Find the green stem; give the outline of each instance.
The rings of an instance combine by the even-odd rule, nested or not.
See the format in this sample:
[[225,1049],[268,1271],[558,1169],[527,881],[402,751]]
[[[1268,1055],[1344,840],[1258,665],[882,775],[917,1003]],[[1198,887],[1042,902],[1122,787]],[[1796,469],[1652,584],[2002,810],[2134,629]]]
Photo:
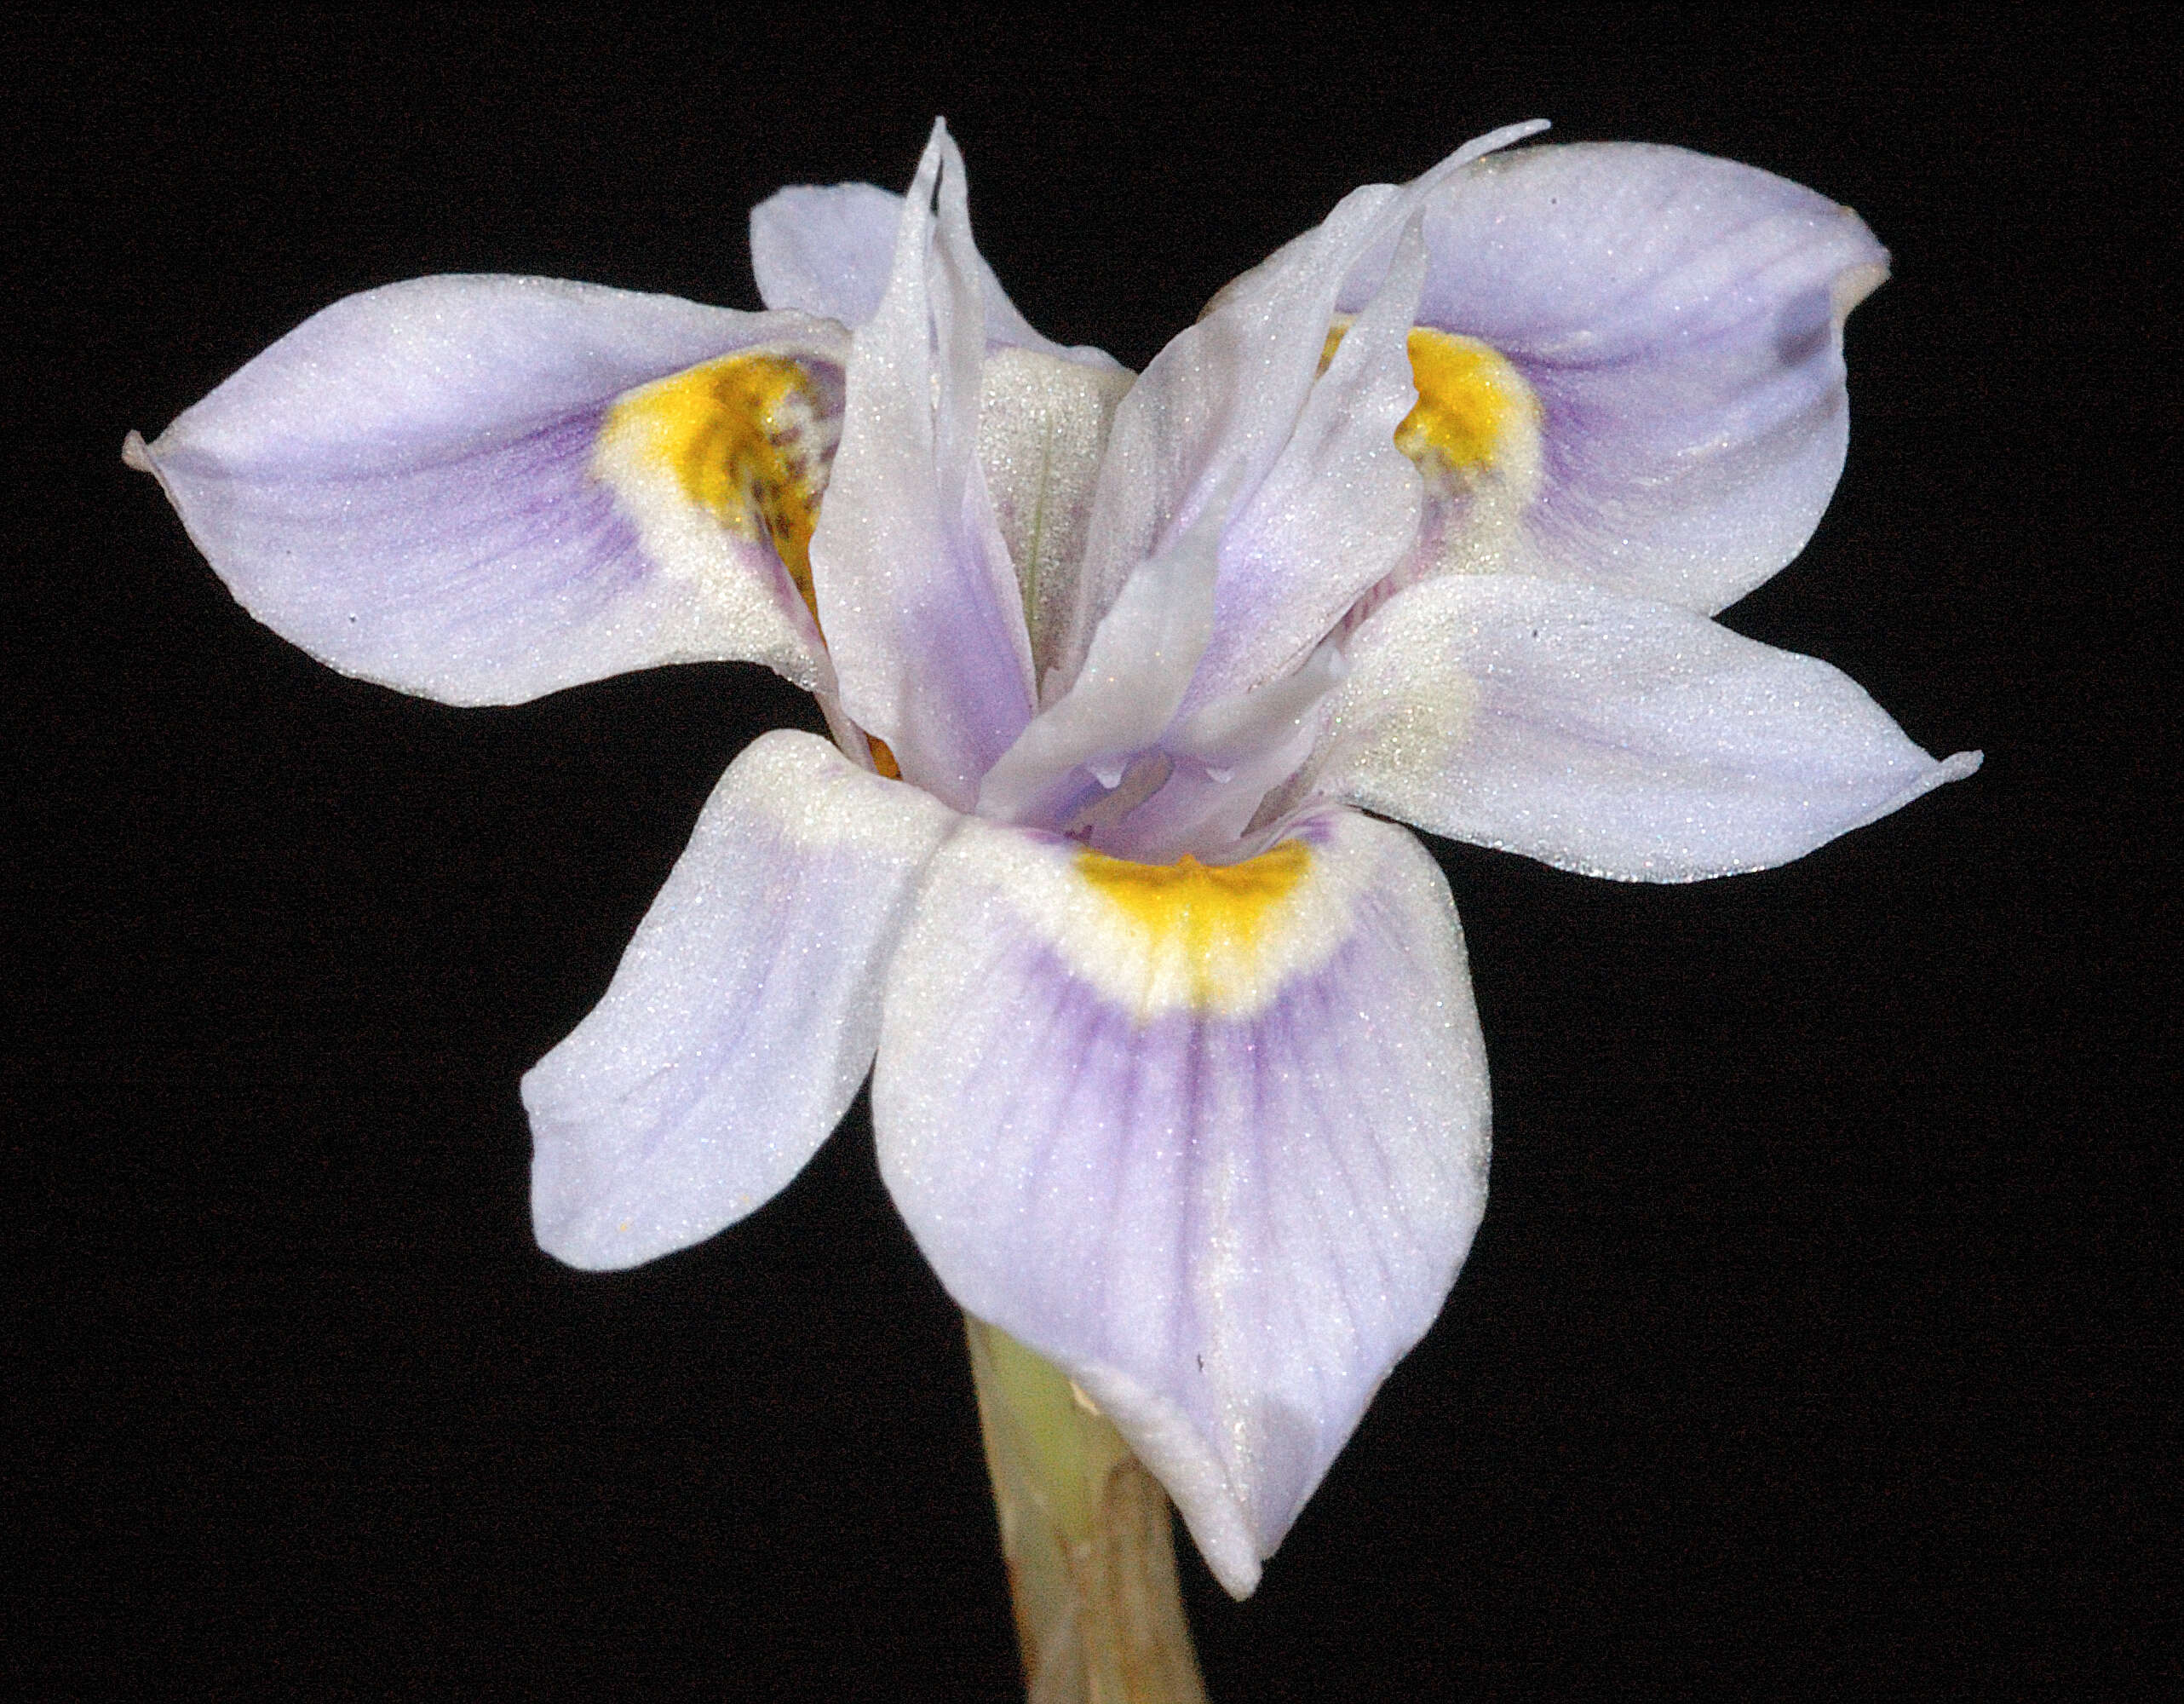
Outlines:
[[1061,1371],[989,1324],[966,1318],[987,1463],[994,1488],[1030,1704],[1205,1704],[1205,1696],[1180,1597],[1169,1505],[1164,1488],[1137,1461],[1111,1424]]

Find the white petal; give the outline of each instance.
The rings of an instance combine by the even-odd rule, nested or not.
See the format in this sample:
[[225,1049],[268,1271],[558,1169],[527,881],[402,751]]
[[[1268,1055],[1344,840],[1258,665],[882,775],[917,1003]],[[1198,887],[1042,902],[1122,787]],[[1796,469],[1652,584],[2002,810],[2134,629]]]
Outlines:
[[752,209],[750,217],[750,253],[761,299],[772,309],[795,309],[836,320],[853,329],[872,317],[886,289],[902,209],[902,196],[864,182],[827,186],[793,186],[783,188]]
[[789,1182],[842,1117],[871,1064],[878,1029],[882,979],[919,874],[955,819],[917,790],[860,771],[817,737],[785,730],[762,737],[738,757],[704,809],[688,846],[638,930],[600,1005],[524,1079],[534,1137],[533,1213],[541,1246],[570,1264],[591,1269],[626,1267],[697,1242],[756,1209]]
[[797,361],[837,366],[844,353],[837,330],[801,316],[739,314],[669,298],[538,279],[456,276],[417,279],[345,298],[287,335],[146,445],[132,437],[128,458],[157,474],[198,545],[244,607],[276,630],[340,671],[453,703],[512,702],[629,669],[705,658],[761,659],[806,685],[823,684],[825,668],[794,589],[762,534],[746,543],[716,527],[682,550],[603,475],[595,460],[608,408],[626,392],[703,361],[763,345]]
[[1405,345],[1423,273],[1425,252],[1414,225],[1399,243],[1382,288],[1346,335],[1327,370],[1308,393],[1286,446],[1225,540],[1217,631],[1192,694],[1194,705],[1246,691],[1271,681],[1313,649],[1360,595],[1394,568],[1417,532],[1421,480],[1394,442],[1394,430],[1417,400]]
[[[831,185],[785,187],[751,210],[750,223],[753,264],[762,298],[769,308],[794,308],[832,318],[854,328],[875,314],[889,279],[904,198],[867,183]],[[1104,371],[1122,371],[1109,354],[1091,347],[1065,348],[1036,331],[1016,308],[982,255],[974,255],[973,267],[985,305],[985,333],[989,344],[1036,351]]]
[[1119,771],[1137,751],[1156,742],[1175,713],[1212,630],[1221,510],[1210,508],[1170,550],[1141,565],[1103,619],[1078,677],[1060,699],[1036,716],[982,780],[979,795],[980,814],[1005,820],[1025,820],[1053,787],[1078,765]]
[[1193,761],[1178,764],[1167,786],[1130,817],[1127,827],[1141,845],[1213,849],[1231,858],[1247,836],[1269,838],[1279,817],[1268,806],[1292,797],[1290,780],[1306,763],[1322,735],[1331,692],[1347,675],[1347,660],[1338,645],[1331,640],[1291,672],[1244,694],[1215,700],[1183,717],[1164,742],[1168,751]]
[[[1021,731],[1033,708],[1031,654],[1015,573],[995,522],[976,457],[983,340],[958,155],[937,128],[904,209],[888,288],[876,313],[854,334],[842,435],[811,551],[819,615],[850,717],[891,746],[905,777],[963,809],[974,798],[979,779]],[[940,204],[937,222],[932,206],[937,180]]]
[[1080,570],[1091,504],[1115,409],[1132,377],[1120,367],[1095,367],[1028,349],[1003,348],[989,353],[982,376],[978,433],[978,457],[998,527],[1017,573],[1037,677],[1044,684],[1053,676],[1056,637]]
[[1455,838],[1520,852],[1564,868],[1624,879],[1680,881],[1769,866],[1796,858],[1978,767],[1977,752],[1937,762],[1912,743],[1857,684],[1824,662],[1753,642],[1688,610],[1528,578],[1451,576],[1415,587],[1390,602],[1360,630],[1351,652],[1352,673],[1337,702],[1317,785],[1321,791]]
[[1312,818],[1265,862],[1220,872],[1118,865],[1065,843],[974,820],[937,855],[890,980],[873,1098],[883,1177],[920,1244],[956,1300],[1059,1365],[1096,1401],[1170,1492],[1223,1586],[1244,1596],[1356,1424],[1381,1380],[1435,1316],[1483,1211],[1487,1140],[1486,1068],[1454,914],[1440,872],[1407,833],[1346,811]]
[[1083,567],[1058,658],[1065,678],[1073,677],[1101,618],[1139,563],[1158,553],[1196,520],[1216,489],[1248,504],[1286,446],[1316,377],[1335,294],[1357,250],[1394,193],[1385,186],[1370,186],[1347,197],[1321,227],[1231,287],[1199,322],[1175,338],[1148,366],[1118,408],[1089,527]]
[[[1511,362],[1532,388],[1542,414],[1538,494],[1514,533],[1495,538],[1488,562],[1459,534],[1449,549],[1466,566],[1572,580],[1710,613],[1727,606],[1796,555],[1817,524],[1842,469],[1848,426],[1841,332],[1848,311],[1885,275],[1886,253],[1854,213],[1798,185],[1749,167],[1667,147],[1586,144],[1528,148],[1483,159],[1452,177],[1432,201],[1424,226],[1432,261],[1417,312],[1421,324],[1484,341]],[[1364,262],[1343,293],[1346,308],[1365,301],[1385,260]]]

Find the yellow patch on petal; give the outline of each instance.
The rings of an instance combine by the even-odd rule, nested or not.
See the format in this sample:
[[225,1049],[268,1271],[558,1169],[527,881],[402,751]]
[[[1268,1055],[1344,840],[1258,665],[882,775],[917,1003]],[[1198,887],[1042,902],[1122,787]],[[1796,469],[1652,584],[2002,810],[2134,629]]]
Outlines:
[[1108,927],[1124,937],[1114,945],[1139,967],[1143,981],[1140,1015],[1178,1006],[1228,1013],[1258,1006],[1279,953],[1279,937],[1313,865],[1312,852],[1303,841],[1292,838],[1250,860],[1232,866],[1206,866],[1187,855],[1171,866],[1133,863],[1088,849],[1076,855],[1076,872],[1104,903]]
[[666,503],[701,513],[738,539],[768,541],[797,590],[817,619],[808,550],[838,433],[817,384],[799,362],[779,354],[753,351],[708,362],[625,394],[610,408],[601,429],[594,461],[597,470],[629,499],[643,520],[663,521],[656,513]]
[[1530,386],[1512,364],[1491,346],[1470,337],[1426,327],[1412,327],[1406,343],[1419,400],[1394,431],[1395,445],[1422,468],[1431,460],[1466,475],[1504,462],[1514,435],[1537,434],[1540,410]]
[[[1531,386],[1514,366],[1491,345],[1468,336],[1414,325],[1405,343],[1418,400],[1394,430],[1394,442],[1428,476],[1428,488],[1441,496],[1468,490],[1490,475],[1520,475],[1537,463],[1543,411]],[[1353,321],[1345,315],[1330,326],[1319,365],[1323,373]]]
[[[1481,340],[1428,326],[1413,325],[1405,343],[1417,400],[1392,435],[1395,446],[1421,470],[1426,501],[1418,552],[1423,572],[1488,573],[1503,568],[1544,481],[1543,409],[1531,384],[1507,357]],[[1338,315],[1326,336],[1320,364],[1323,373],[1353,321]]]

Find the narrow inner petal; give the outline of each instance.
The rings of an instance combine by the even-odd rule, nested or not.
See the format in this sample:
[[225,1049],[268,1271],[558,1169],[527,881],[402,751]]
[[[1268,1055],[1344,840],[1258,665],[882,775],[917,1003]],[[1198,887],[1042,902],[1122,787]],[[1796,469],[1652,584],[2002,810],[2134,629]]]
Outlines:
[[981,778],[1014,740],[1036,707],[1032,663],[1019,584],[977,461],[980,371],[985,356],[984,313],[961,181],[961,158],[938,124],[903,205],[888,284],[873,314],[853,337],[842,439],[811,548],[813,580],[846,714],[865,733],[887,742],[905,778],[959,810],[971,809]]
[[[1069,778],[1081,768],[1109,792],[1118,786],[1134,759],[1153,747],[1172,720],[1211,632],[1221,505],[1210,504],[1173,547],[1141,564],[1103,619],[1077,680],[1057,700],[1032,719],[1010,748],[983,778],[977,803],[981,814],[1003,820],[1034,822],[1055,809],[1057,788],[1072,809],[1078,802]],[[1046,826],[1065,826],[1066,814],[1046,817]]]

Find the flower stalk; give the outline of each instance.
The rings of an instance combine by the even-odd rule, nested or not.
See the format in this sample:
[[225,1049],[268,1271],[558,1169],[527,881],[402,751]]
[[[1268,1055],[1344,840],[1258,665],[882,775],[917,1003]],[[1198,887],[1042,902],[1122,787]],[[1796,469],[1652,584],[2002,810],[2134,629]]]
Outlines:
[[1138,1462],[1112,1424],[1063,1373],[997,1328],[965,1316],[986,1459],[994,1490],[1030,1704],[1204,1704],[1206,1697],[1181,1600],[1169,1500],[1158,1482]]

